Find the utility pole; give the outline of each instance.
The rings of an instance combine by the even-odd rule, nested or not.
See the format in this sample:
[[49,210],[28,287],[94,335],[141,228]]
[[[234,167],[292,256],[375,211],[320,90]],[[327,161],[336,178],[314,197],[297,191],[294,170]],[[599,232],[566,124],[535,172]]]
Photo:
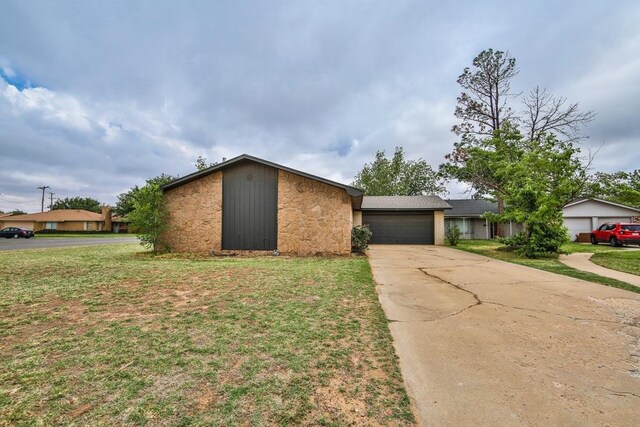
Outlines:
[[44,212],[44,206],[45,190],[50,188],[52,187],[46,186],[40,186],[42,187],[37,187],[37,188],[42,190],[42,197],[41,208],[41,212]]
[[49,192],[50,198],[50,204],[49,209],[52,210],[53,206],[53,202],[54,198],[53,196],[57,193]]

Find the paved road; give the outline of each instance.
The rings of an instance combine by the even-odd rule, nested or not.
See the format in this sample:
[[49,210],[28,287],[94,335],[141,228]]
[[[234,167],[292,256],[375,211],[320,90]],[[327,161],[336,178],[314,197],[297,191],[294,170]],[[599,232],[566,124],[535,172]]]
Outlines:
[[138,242],[137,237],[89,238],[42,238],[38,237],[27,239],[0,239],[0,251],[28,249],[55,248],[78,246],[87,246],[111,244],[131,243]]
[[442,247],[372,245],[369,255],[381,302],[387,316],[405,381],[421,424],[466,426],[489,425],[596,425],[637,426],[640,400],[640,295],[625,291]]
[[580,270],[590,272],[605,277],[609,277],[615,279],[640,287],[640,276],[606,268],[591,262],[590,258],[595,254],[592,253],[574,253],[567,255],[561,255],[558,260],[570,267]]

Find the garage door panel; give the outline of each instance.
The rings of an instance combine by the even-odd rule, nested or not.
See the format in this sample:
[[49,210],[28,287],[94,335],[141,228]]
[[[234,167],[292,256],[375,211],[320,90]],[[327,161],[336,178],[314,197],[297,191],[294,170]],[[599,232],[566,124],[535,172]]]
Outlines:
[[406,214],[400,213],[363,213],[363,223],[369,225],[372,232],[372,236],[371,243],[394,243],[417,244],[433,244],[434,240],[434,232],[433,234],[434,220],[433,213]]
[[591,225],[591,218],[581,218],[565,218],[564,222],[571,240],[574,241],[579,233],[587,233],[592,230]]

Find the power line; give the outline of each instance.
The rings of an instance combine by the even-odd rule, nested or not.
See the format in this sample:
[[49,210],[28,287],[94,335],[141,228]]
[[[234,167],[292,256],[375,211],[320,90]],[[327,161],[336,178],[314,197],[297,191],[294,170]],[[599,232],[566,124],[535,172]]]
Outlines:
[[44,206],[45,190],[50,188],[52,187],[46,186],[40,186],[42,187],[37,187],[37,188],[42,190],[41,210],[41,212],[44,212]]

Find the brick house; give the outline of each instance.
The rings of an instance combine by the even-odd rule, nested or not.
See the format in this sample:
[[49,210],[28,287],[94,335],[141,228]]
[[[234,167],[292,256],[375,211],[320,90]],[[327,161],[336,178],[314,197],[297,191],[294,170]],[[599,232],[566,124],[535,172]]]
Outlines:
[[[403,209],[378,203],[375,208],[367,208],[368,199],[362,190],[245,154],[175,180],[163,186],[169,216],[167,229],[161,237],[161,243],[178,252],[197,252],[218,254],[253,251],[270,252],[277,250],[282,254],[303,255],[330,254],[347,255],[351,250],[351,228],[369,218],[371,214],[384,223],[381,227],[372,228],[375,236],[382,229],[387,235],[385,243],[431,243],[442,244],[444,232],[443,209],[449,208],[436,196],[429,196],[434,205]],[[423,236],[420,242],[406,241],[408,233]],[[398,239],[389,234],[389,225],[398,232]],[[428,232],[414,233],[427,226]]]
[[8,216],[0,218],[0,228],[11,227],[17,227],[29,229],[35,232],[45,230],[72,231],[112,231],[113,224],[111,212],[111,208],[104,206],[101,213],[78,209],[60,209],[30,214],[16,215]]

